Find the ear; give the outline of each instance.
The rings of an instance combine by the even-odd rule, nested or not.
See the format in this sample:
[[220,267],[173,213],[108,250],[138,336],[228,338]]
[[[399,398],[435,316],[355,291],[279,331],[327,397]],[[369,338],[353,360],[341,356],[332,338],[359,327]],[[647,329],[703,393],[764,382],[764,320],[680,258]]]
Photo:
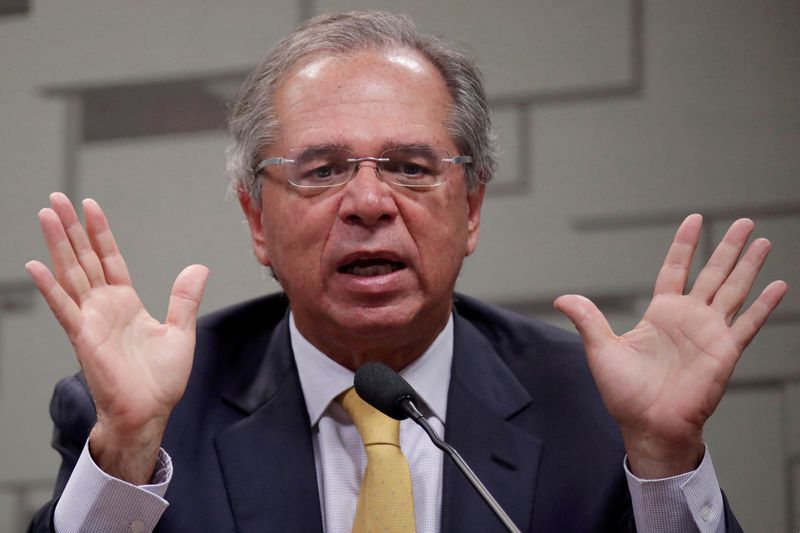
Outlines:
[[485,184],[479,184],[476,189],[467,193],[468,217],[468,238],[465,256],[472,254],[477,246],[480,231],[480,217],[482,204],[484,196],[485,188]]
[[250,231],[252,245],[254,254],[259,262],[267,267],[271,266],[270,255],[267,248],[263,220],[262,216],[263,212],[263,208],[254,202],[247,191],[242,187],[237,187],[237,194],[240,204],[248,223]]

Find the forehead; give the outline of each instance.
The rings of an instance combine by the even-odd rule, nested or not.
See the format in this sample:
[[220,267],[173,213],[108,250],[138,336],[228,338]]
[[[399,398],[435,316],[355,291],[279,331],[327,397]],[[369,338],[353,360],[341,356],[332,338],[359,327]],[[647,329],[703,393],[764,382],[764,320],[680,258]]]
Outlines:
[[356,150],[370,150],[389,143],[417,143],[441,146],[452,150],[454,146],[445,126],[452,99],[439,70],[417,52],[409,50],[392,50],[387,51],[366,51],[344,56],[321,56],[302,63],[287,74],[276,91],[274,108],[280,125],[279,144],[282,149],[335,142],[347,145]]

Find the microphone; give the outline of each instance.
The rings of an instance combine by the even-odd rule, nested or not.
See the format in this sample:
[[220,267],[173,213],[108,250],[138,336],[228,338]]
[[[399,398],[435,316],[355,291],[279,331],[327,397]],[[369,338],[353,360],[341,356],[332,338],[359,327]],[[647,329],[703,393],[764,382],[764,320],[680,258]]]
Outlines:
[[409,383],[397,373],[382,363],[370,362],[361,366],[355,374],[354,386],[359,396],[365,401],[388,416],[398,420],[402,420],[409,417],[423,429],[437,447],[447,454],[510,533],[520,533],[520,531],[472,470],[454,448],[442,440],[415,406],[417,395]]

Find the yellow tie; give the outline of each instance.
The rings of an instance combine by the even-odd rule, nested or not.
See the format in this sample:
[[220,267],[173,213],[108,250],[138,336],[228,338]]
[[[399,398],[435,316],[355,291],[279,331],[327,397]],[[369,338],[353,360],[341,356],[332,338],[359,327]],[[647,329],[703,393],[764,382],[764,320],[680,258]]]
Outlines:
[[352,419],[364,443],[367,457],[367,464],[360,488],[356,513],[353,524],[352,533],[415,533],[415,521],[411,478],[408,463],[399,446],[399,421],[385,415],[362,400],[351,387],[340,396],[339,400]]

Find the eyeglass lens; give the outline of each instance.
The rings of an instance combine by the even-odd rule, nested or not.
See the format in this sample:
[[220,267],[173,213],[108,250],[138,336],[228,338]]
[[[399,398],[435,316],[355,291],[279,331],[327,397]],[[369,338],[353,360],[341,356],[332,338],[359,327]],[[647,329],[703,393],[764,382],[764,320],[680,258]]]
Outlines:
[[294,163],[285,165],[288,180],[295,186],[310,188],[325,188],[342,184],[351,178],[359,165],[367,161],[375,165],[383,179],[405,187],[429,187],[439,185],[443,180],[443,175],[450,163],[448,153],[442,149],[423,146],[387,150],[377,158],[357,158],[350,150],[316,148],[303,151],[293,159]]

